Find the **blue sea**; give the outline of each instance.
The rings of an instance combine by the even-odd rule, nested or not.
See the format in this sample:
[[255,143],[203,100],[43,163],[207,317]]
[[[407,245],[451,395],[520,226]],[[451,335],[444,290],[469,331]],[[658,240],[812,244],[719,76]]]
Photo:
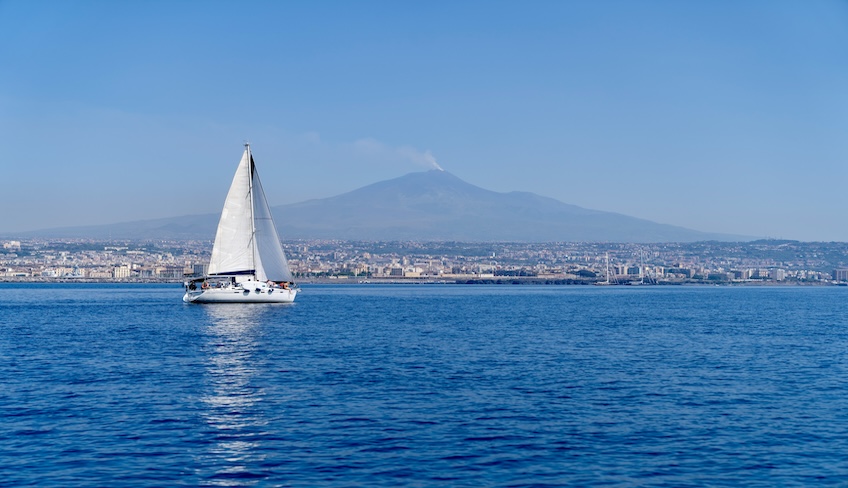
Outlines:
[[179,285],[3,284],[0,295],[0,485],[67,487],[257,486],[831,486],[848,485],[848,287],[624,287],[436,285],[306,285],[294,305],[186,305]]

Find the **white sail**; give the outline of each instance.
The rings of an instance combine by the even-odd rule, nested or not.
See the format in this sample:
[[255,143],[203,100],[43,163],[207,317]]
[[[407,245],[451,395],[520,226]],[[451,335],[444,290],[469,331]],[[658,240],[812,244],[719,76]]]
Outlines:
[[218,226],[209,267],[209,274],[227,274],[252,272],[254,268],[252,241],[252,214],[250,194],[250,151],[246,149],[238,167],[227,195]]
[[228,193],[220,219],[208,271],[210,275],[233,274],[253,274],[258,281],[291,281],[292,278],[253,159],[248,145],[245,150]]
[[256,168],[252,164],[253,172],[252,182],[253,198],[253,218],[255,227],[254,242],[256,250],[256,277],[258,281],[264,281],[269,279],[276,282],[287,281],[293,281],[276,229]]

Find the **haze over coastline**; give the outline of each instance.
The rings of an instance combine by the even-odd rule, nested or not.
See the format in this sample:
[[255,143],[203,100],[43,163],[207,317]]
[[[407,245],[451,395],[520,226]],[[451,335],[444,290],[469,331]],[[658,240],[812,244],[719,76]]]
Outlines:
[[710,232],[817,241],[848,241],[844,198],[838,184],[848,178],[848,116],[848,4],[840,1],[800,2],[762,0],[742,3],[688,2],[539,2],[524,4],[471,2],[441,7],[387,3],[302,5],[267,2],[201,4],[156,2],[0,2],[0,182],[0,235],[65,226],[99,225],[182,215],[219,213],[243,140],[251,140],[271,205],[277,206],[333,196],[416,171],[439,169],[495,192],[526,191],[582,207]]

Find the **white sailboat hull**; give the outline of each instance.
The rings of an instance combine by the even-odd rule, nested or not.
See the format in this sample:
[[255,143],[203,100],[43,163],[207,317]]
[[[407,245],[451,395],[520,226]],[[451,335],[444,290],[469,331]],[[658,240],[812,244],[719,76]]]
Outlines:
[[274,288],[262,285],[255,288],[211,288],[203,290],[187,291],[182,300],[187,303],[290,303],[294,302],[298,289],[285,289],[274,287]]

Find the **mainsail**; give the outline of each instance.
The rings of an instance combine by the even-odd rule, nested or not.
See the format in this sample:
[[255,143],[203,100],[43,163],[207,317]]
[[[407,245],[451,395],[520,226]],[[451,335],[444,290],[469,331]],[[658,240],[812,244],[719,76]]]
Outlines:
[[256,169],[251,156],[253,203],[254,243],[256,250],[256,276],[259,281],[271,280],[276,282],[285,281],[293,281],[280,240]]
[[291,281],[292,278],[254,162],[249,145],[245,145],[245,150],[230,187],[219,222],[208,271],[210,275],[231,275],[236,274],[253,275],[257,281]]

